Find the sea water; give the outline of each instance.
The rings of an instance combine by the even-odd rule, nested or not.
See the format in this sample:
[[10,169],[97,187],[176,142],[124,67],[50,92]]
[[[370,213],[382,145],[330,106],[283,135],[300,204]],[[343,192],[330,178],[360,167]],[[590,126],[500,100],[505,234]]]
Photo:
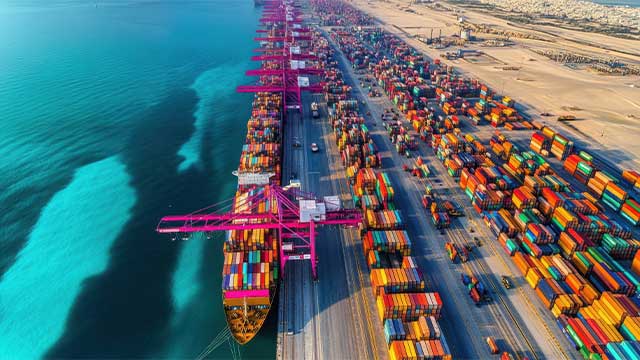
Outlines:
[[640,0],[590,0],[590,1],[604,5],[626,6],[631,7],[640,7]]
[[[0,1],[0,358],[74,357],[149,358],[194,358],[226,327],[221,301],[221,236],[174,241],[153,232],[162,215],[186,213],[233,196],[236,180],[230,173],[237,165],[250,109],[251,95],[235,93],[235,86],[251,81],[242,74],[253,65],[248,60],[256,44],[252,42],[261,12],[251,0],[173,1]],[[250,344],[241,348],[242,358],[273,358],[275,354],[275,311],[266,326]],[[231,358],[230,346],[226,342],[209,355],[213,358]]]

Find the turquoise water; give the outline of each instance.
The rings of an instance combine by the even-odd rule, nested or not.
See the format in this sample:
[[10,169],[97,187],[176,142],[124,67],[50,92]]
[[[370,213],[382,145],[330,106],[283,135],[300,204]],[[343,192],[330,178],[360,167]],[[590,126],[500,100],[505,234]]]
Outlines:
[[590,0],[590,1],[604,5],[617,5],[635,7],[640,7],[640,0]]
[[[252,96],[235,94],[234,87],[250,80],[242,75],[250,66],[254,34],[260,13],[251,0],[175,1],[22,1],[0,1],[0,199],[0,359],[49,357],[174,358],[195,357],[226,326],[220,300],[221,243],[219,238],[173,242],[154,233],[158,218],[164,214],[189,212],[234,195],[235,180],[229,173],[237,166]],[[273,358],[275,353],[275,316],[255,340],[240,350],[245,358]],[[228,344],[211,353],[211,358],[231,358]]]

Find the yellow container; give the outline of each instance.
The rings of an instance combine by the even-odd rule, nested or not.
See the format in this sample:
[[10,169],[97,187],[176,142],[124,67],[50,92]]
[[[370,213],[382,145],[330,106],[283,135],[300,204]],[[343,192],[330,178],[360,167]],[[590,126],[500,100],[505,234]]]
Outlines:
[[533,289],[535,289],[536,288],[538,283],[543,276],[537,268],[530,268],[526,276],[526,280]]

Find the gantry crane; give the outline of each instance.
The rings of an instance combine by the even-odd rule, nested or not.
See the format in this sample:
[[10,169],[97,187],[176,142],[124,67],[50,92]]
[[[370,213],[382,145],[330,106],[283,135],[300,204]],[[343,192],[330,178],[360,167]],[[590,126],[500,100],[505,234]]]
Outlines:
[[321,75],[324,71],[310,66],[309,62],[317,60],[316,56],[305,51],[303,43],[311,40],[310,29],[303,27],[298,8],[291,1],[277,2],[266,2],[264,15],[259,21],[269,28],[257,30],[259,36],[253,39],[265,45],[255,50],[261,55],[252,56],[250,60],[262,62],[262,69],[250,70],[245,73],[250,76],[259,76],[262,84],[238,86],[237,92],[277,92],[283,94],[283,105],[285,109],[297,109],[302,112],[301,91],[321,92],[324,87],[320,84],[311,84],[308,76]]
[[[316,235],[318,226],[336,225],[350,227],[357,227],[363,219],[359,209],[343,209],[337,196],[326,197],[320,201],[314,195],[295,188],[284,189],[275,185],[268,185],[260,188],[255,195],[221,202],[187,215],[164,216],[155,229],[158,233],[179,235],[188,233],[199,232],[209,233],[219,231],[265,229],[277,229],[278,234],[280,274],[284,274],[285,264],[290,260],[311,260],[313,278],[317,280]],[[271,204],[270,211],[258,213],[258,206],[266,203]]]

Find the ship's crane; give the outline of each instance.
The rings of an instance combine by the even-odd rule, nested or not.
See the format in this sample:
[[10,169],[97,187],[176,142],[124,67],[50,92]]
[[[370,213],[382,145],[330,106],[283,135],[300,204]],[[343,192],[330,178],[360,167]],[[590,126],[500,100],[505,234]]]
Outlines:
[[[280,266],[280,273],[284,274],[285,264],[290,260],[311,260],[313,278],[317,280],[316,237],[317,227],[333,225],[352,227],[358,226],[362,220],[361,212],[357,209],[343,209],[337,196],[327,197],[319,201],[314,195],[293,187],[286,190],[276,185],[268,185],[260,189],[255,195],[224,201],[190,214],[166,216],[161,219],[155,230],[159,233],[176,235],[197,232],[209,233],[219,231],[262,229],[278,229],[278,235]],[[258,206],[266,203],[271,204],[271,211],[257,213]]]

